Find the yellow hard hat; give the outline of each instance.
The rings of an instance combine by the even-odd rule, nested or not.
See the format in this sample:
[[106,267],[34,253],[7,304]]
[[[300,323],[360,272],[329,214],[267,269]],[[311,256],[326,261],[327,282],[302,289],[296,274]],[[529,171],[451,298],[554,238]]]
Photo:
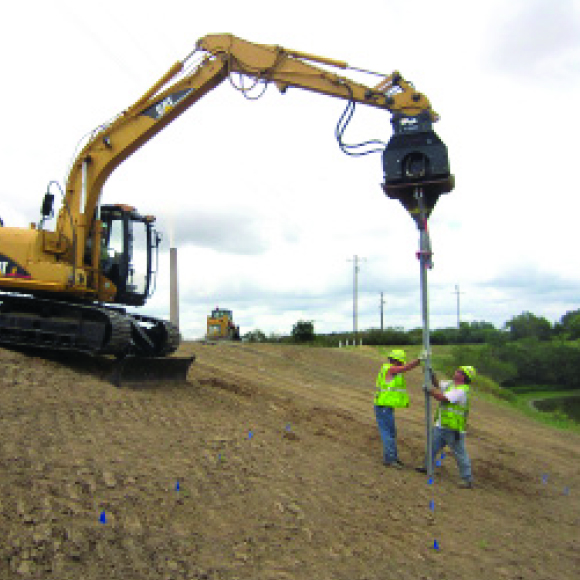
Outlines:
[[393,359],[403,364],[407,363],[406,362],[406,355],[404,350],[398,349],[393,349],[388,355],[388,359]]
[[460,366],[459,369],[461,371],[467,376],[470,381],[474,380],[476,376],[476,371],[474,367],[470,366]]

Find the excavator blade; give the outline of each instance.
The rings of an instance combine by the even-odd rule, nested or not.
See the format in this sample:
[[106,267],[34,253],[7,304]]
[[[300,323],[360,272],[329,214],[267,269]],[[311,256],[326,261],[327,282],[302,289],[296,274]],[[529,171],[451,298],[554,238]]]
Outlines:
[[195,355],[184,357],[136,357],[128,356],[122,359],[118,359],[114,364],[110,379],[113,384],[118,387],[130,384],[136,386],[152,382],[174,382],[176,381],[185,382],[188,371],[195,358]]

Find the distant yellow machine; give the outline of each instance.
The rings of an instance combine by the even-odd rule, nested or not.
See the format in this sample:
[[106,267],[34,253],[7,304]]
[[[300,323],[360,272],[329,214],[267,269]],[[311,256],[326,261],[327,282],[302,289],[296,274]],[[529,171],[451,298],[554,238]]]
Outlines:
[[240,340],[239,326],[236,326],[233,321],[233,315],[231,310],[215,308],[207,318],[207,339],[212,340],[218,339],[233,340]]

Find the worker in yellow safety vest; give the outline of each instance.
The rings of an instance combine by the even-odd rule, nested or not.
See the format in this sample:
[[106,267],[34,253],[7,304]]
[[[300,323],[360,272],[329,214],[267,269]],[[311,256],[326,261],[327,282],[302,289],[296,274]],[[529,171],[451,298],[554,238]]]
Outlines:
[[[460,366],[455,372],[452,381],[444,381],[438,382],[436,376],[432,373],[433,388],[428,392],[440,403],[437,411],[433,433],[433,462],[438,453],[447,445],[453,450],[462,481],[459,486],[470,490],[473,486],[470,458],[465,448],[465,437],[469,411],[470,385],[476,375],[475,369],[471,366]],[[416,469],[423,473],[427,472],[424,465]]]
[[403,350],[395,349],[388,354],[388,362],[383,364],[376,379],[376,392],[374,400],[374,406],[377,423],[383,446],[383,462],[386,467],[403,468],[403,463],[398,459],[394,410],[398,408],[405,408],[409,406],[409,400],[404,373],[420,365],[420,358],[406,364],[406,354]]

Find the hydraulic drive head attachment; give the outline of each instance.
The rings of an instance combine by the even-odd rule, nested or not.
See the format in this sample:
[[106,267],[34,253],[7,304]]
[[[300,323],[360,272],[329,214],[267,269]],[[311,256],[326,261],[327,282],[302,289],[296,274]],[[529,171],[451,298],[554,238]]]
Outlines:
[[383,190],[388,197],[399,200],[413,218],[420,212],[414,192],[419,188],[423,191],[426,216],[428,217],[441,194],[447,193],[454,188],[454,176],[450,174],[449,160],[446,146],[432,129],[432,119],[426,110],[414,118],[395,114],[391,121],[394,132],[383,153],[383,161],[384,177]]

